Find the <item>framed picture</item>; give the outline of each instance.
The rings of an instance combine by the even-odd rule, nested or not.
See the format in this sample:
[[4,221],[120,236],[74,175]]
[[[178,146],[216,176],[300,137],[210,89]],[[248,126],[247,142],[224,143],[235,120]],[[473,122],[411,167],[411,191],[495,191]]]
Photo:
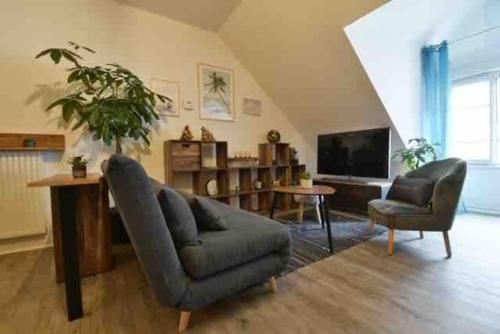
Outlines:
[[226,121],[235,121],[234,89],[234,75],[232,70],[205,64],[198,64],[198,80],[199,96],[200,118],[204,119]]
[[262,112],[262,101],[257,99],[248,98],[244,98],[243,101],[243,111],[245,114],[257,116],[261,116]]
[[170,98],[173,102],[167,101],[163,102],[159,101],[156,106],[156,110],[160,116],[167,116],[180,117],[180,86],[179,82],[172,81],[161,79],[152,79],[151,90],[158,94],[166,96]]

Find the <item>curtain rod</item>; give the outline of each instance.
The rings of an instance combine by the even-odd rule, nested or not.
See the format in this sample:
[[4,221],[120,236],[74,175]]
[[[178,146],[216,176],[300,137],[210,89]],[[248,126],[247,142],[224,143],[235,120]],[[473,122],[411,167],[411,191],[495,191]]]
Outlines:
[[475,33],[456,39],[448,43],[450,45],[461,41],[475,37],[481,35],[488,33],[495,30],[500,29],[500,25],[498,25]]

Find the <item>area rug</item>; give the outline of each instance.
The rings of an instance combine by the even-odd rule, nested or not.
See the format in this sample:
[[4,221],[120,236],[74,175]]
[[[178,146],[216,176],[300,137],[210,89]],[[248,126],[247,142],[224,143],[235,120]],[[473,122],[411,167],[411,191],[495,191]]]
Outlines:
[[[291,260],[286,272],[291,272],[333,255],[329,251],[326,228],[323,230],[317,221],[313,210],[304,213],[304,220],[302,224],[297,223],[295,214],[278,218],[277,220],[287,224],[291,228],[292,242],[292,253]],[[337,213],[331,213],[330,217],[333,241],[335,254],[366,241],[385,232],[386,228],[377,225],[373,231],[370,231],[368,218],[350,216]]]

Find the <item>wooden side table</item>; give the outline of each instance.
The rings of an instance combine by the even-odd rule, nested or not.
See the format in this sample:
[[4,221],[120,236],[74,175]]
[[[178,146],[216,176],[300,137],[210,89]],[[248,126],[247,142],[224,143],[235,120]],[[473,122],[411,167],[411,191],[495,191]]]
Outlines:
[[113,266],[111,246],[111,232],[109,210],[108,188],[104,179],[99,174],[90,174],[85,178],[76,179],[69,175],[62,174],[29,183],[28,187],[50,187],[51,195],[55,265],[57,282],[65,282],[66,298],[68,317],[69,321],[83,317],[80,281],[80,277],[101,273],[111,270]]
[[288,194],[295,195],[318,196],[318,199],[320,208],[320,212],[322,215],[321,220],[326,223],[327,229],[327,235],[330,251],[332,253],[334,253],[329,214],[328,201],[325,200],[325,196],[330,196],[335,194],[335,189],[328,186],[316,185],[311,188],[304,188],[299,186],[281,187],[273,188],[273,193],[274,193],[271,210],[270,218],[273,219],[277,201],[277,195],[283,195]]

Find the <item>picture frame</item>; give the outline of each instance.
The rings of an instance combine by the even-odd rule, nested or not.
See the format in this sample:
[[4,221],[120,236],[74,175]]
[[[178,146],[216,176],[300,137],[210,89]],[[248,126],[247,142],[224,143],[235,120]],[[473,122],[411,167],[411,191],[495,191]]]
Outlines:
[[243,98],[243,103],[242,101],[243,107],[243,113],[249,115],[257,116],[261,116],[262,114],[262,101],[258,99],[250,98]]
[[199,99],[200,119],[235,122],[235,119],[234,86],[234,74],[233,70],[217,66],[202,63],[198,63],[198,87]]
[[172,81],[164,79],[153,78],[151,81],[151,90],[156,93],[162,95],[169,97],[173,102],[167,101],[163,102],[159,101],[158,102],[155,108],[158,113],[161,117],[167,116],[174,117],[180,117],[180,111],[181,107],[180,102],[180,83],[176,81]]

